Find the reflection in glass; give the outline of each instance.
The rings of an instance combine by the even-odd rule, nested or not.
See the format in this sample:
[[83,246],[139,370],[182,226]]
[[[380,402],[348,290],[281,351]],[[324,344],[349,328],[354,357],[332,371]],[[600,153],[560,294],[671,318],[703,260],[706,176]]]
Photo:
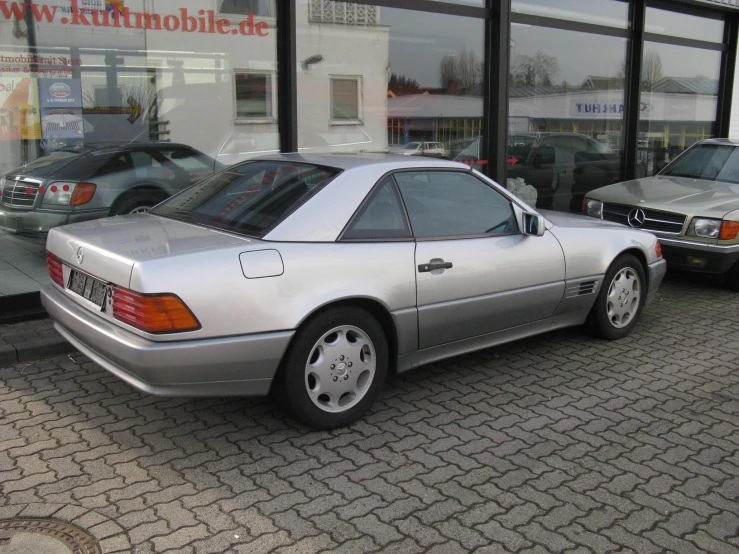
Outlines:
[[655,8],[647,7],[646,12],[646,32],[699,40],[721,43],[723,39],[724,24],[722,20],[700,17],[693,15],[683,14]]
[[622,28],[628,28],[628,3],[616,0],[559,0],[555,2],[548,0],[513,0],[511,9],[515,13],[519,13],[586,23]]
[[637,159],[640,172],[638,176],[655,174],[686,148],[700,140],[714,136],[721,52],[673,45],[646,42],[644,48],[643,68],[641,78],[640,116]]
[[515,24],[512,28],[509,100],[508,187],[525,195],[528,202],[535,196],[537,207],[580,213],[583,196],[589,191],[621,180],[623,119],[624,115],[624,70],[626,46],[625,39],[554,29]]
[[326,2],[322,0],[298,0],[297,5],[297,73],[299,149],[304,152],[392,152],[402,155],[454,158],[480,136],[482,127],[483,21],[479,19],[412,11],[346,2]]

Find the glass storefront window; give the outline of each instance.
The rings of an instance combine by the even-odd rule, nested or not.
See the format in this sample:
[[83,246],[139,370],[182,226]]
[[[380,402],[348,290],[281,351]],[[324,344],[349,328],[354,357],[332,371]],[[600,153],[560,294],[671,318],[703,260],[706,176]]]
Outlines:
[[507,160],[508,187],[538,207],[579,213],[584,195],[591,190],[621,180],[623,123],[624,119],[624,71],[627,39],[518,24],[513,24],[511,35],[511,73],[509,81],[509,136]]
[[645,32],[718,43],[723,42],[724,22],[719,19],[706,18],[649,7],[646,8]]
[[721,52],[660,43],[645,42],[641,81],[640,116],[637,159],[640,175],[653,175],[685,149],[700,140],[714,136],[718,94],[718,83],[720,71]]
[[555,2],[548,0],[512,0],[511,8],[514,13],[519,13],[572,21],[622,28],[628,28],[628,13],[629,7],[627,2],[616,0],[559,0]]
[[482,92],[484,25],[481,19],[420,12],[346,2],[327,2],[320,0],[297,0],[297,79],[299,150],[305,152],[396,152],[401,154],[440,157],[483,163],[477,149],[482,131]]
[[[47,231],[54,226],[135,211],[142,211],[221,168],[263,152],[278,152],[276,28],[274,0],[215,0],[209,4],[192,0],[171,2],[84,0],[2,2],[0,13],[0,221],[0,295],[36,290],[47,281],[43,245]],[[88,188],[84,204],[76,205],[74,192],[83,181],[97,186]]]

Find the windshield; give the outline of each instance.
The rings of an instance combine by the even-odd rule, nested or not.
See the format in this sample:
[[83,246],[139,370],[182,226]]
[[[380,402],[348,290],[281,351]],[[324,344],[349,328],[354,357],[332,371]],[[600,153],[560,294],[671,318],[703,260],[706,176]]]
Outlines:
[[731,145],[703,144],[690,149],[678,158],[659,174],[669,176],[699,179],[724,181],[734,183],[739,183],[739,150]]
[[311,195],[335,176],[340,170],[307,164],[282,161],[254,161],[233,166],[204,180],[157,206],[150,213],[233,231],[242,232],[251,236],[262,236],[276,223],[293,211]]
[[413,150],[418,149],[420,143],[414,142],[412,142],[405,145],[404,148],[405,149]]

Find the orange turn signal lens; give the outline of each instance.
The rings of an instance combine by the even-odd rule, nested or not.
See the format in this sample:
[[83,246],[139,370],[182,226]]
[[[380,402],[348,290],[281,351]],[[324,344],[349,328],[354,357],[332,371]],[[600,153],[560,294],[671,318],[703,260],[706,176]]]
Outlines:
[[739,222],[732,221],[728,221],[724,220],[721,225],[719,237],[720,240],[732,240],[736,238],[739,233]]
[[663,254],[662,253],[662,249],[661,244],[659,240],[657,240],[656,243],[655,249],[657,258],[662,258]]
[[93,197],[96,189],[96,185],[92,183],[76,183],[70,199],[70,205],[82,205],[88,203]]
[[46,255],[47,267],[51,278],[56,284],[63,288],[64,288],[64,285],[62,263],[60,259],[48,251],[47,250]]
[[113,316],[117,319],[139,329],[151,333],[166,333],[190,331],[196,330],[201,327],[198,321],[186,305],[174,294],[142,294],[119,287],[113,287]]

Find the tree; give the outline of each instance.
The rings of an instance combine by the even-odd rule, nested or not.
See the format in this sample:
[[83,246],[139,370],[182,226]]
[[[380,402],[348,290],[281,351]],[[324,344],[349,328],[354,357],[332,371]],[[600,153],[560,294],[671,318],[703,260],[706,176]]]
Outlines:
[[464,91],[469,90],[479,85],[482,81],[483,68],[482,63],[478,60],[474,51],[463,49],[461,53],[457,56],[450,55],[443,58],[440,63],[440,86],[450,92]]
[[517,55],[513,64],[511,76],[514,85],[534,85],[551,86],[560,72],[557,60],[554,56],[550,56],[539,50],[534,56],[524,55]]
[[662,62],[659,54],[651,50],[645,52],[643,59],[641,81],[643,90],[650,90],[657,82],[663,78]]
[[405,76],[392,73],[388,82],[388,89],[398,96],[402,95],[417,94],[421,92],[421,87],[417,80]]

